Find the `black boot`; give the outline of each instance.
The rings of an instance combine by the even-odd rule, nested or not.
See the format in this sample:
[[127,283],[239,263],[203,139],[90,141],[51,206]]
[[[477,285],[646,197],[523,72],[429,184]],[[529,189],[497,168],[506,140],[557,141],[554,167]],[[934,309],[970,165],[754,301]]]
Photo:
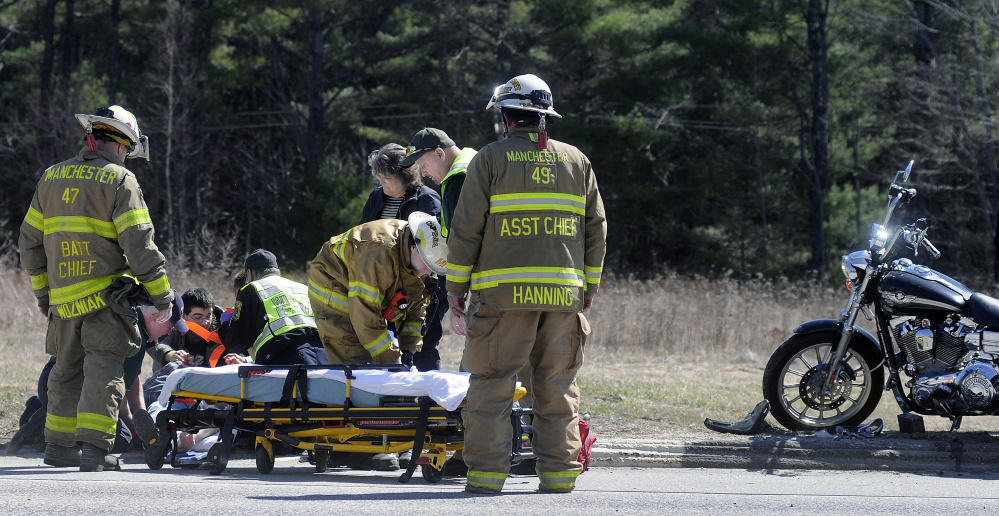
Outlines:
[[80,463],[80,471],[88,472],[115,471],[121,470],[118,458],[109,454],[103,450],[92,444],[84,442],[82,445],[82,453]]
[[46,443],[45,453],[43,461],[46,465],[57,467],[78,467],[81,463],[81,450],[75,446],[69,447],[63,446],[53,443]]
[[467,476],[468,467],[461,458],[452,457],[446,460],[443,466],[442,471],[443,476],[448,477],[463,477]]
[[135,429],[144,446],[147,448],[156,443],[158,438],[158,431],[155,423],[151,415],[145,410],[137,410],[132,416]]

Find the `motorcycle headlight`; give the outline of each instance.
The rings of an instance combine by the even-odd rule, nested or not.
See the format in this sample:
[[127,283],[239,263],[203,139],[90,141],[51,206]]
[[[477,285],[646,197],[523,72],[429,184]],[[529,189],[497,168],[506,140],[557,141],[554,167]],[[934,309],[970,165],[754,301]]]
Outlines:
[[869,251],[856,251],[842,257],[841,268],[847,280],[847,288],[852,290],[853,286],[857,284],[869,266],[871,261],[871,256]]
[[875,249],[882,249],[887,242],[890,236],[890,234],[886,228],[879,224],[873,224],[871,230],[871,238],[869,247]]

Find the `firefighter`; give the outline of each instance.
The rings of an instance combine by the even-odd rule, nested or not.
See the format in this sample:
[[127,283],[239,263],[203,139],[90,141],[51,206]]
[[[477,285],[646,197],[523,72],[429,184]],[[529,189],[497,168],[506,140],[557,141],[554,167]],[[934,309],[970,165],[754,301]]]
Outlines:
[[582,313],[589,308],[598,288],[606,245],[606,224],[604,210],[592,167],[587,157],[574,146],[547,138],[547,125],[560,115],[554,110],[551,91],[543,80],[531,74],[518,76],[496,89],[486,108],[500,110],[505,124],[506,139],[484,146],[470,163],[450,231],[447,291],[452,317],[465,320],[467,337],[461,366],[472,375],[463,415],[465,434],[464,460],[468,467],[466,492],[500,493],[510,469],[512,429],[509,423],[517,372],[530,365],[533,396],[533,447],[541,492],[571,492],[582,466],[577,459],[581,446],[578,421],[579,391],[575,378],[583,359],[583,344],[590,327]]
[[[311,265],[309,277],[309,295],[316,312],[316,321],[329,362],[336,364],[353,364],[366,363],[387,364],[400,363],[401,351],[418,352],[422,346],[422,327],[430,294],[426,290],[423,279],[433,273],[443,273],[446,269],[447,247],[440,235],[436,218],[422,212],[414,212],[407,220],[383,219],[359,225],[325,243]],[[394,340],[388,329],[387,321],[393,321],[398,332]]]
[[126,388],[123,382],[123,359],[137,353],[141,345],[135,313],[127,302],[119,302],[109,288],[119,278],[129,273],[142,283],[158,312],[154,320],[160,323],[170,320],[173,295],[165,270],[165,259],[154,243],[154,228],[135,175],[123,165],[126,158],[149,157],[147,137],[141,135],[134,115],[118,105],[98,108],[93,115],[77,114],[76,118],[86,131],[87,144],[76,157],[50,167],[42,174],[21,228],[19,243],[22,267],[29,273],[40,311],[48,320],[45,351],[58,357],[48,381],[49,402],[46,415],[44,464],[59,467],[79,466],[80,471],[120,470],[118,459],[108,453],[115,439],[119,408]]

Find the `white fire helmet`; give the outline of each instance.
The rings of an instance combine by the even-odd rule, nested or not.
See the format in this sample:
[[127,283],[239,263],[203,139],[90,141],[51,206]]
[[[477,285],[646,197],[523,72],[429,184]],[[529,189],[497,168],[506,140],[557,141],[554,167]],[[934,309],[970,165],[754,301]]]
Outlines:
[[554,110],[551,90],[545,81],[533,74],[524,74],[513,78],[503,85],[497,86],[485,110],[493,108],[500,109],[506,108],[520,110],[537,112],[558,118],[562,117]]
[[76,118],[87,131],[88,136],[96,132],[110,137],[116,141],[129,147],[129,151],[126,157],[131,158],[143,157],[149,162],[148,138],[140,133],[135,115],[118,105],[114,105],[109,108],[102,107],[97,109],[93,115],[87,114],[75,114]]
[[409,227],[415,241],[416,246],[421,257],[428,267],[437,274],[445,274],[447,270],[447,264],[448,250],[446,242],[440,233],[440,227],[436,218],[424,212],[415,211],[408,218]]

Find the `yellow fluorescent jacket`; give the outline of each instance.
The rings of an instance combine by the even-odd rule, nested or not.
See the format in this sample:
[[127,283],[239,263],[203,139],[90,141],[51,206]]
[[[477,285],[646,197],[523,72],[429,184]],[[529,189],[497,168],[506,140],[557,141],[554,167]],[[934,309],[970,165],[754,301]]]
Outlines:
[[506,140],[492,143],[481,149],[468,165],[464,185],[450,229],[447,290],[455,294],[463,294],[471,290],[478,293],[482,301],[503,310],[580,311],[583,297],[593,296],[598,289],[606,247],[606,225],[604,209],[589,159],[573,146],[549,138],[546,150],[539,150],[535,133],[517,127]]
[[307,287],[300,283],[275,275],[269,275],[248,285],[255,290],[265,309],[267,322],[260,334],[256,339],[251,348],[251,355],[255,357],[260,349],[275,337],[297,328],[308,327],[316,327],[314,314],[310,301]]
[[78,156],[51,167],[42,174],[20,230],[19,244],[22,267],[27,271],[40,306],[51,306],[54,316],[69,318],[85,314],[105,306],[102,291],[117,278],[128,272],[142,282],[159,309],[168,308],[173,295],[166,275],[164,257],[155,244],[151,219],[135,176],[111,153],[82,149]]
[[409,351],[419,351],[422,346],[422,327],[429,298],[422,278],[418,276],[409,261],[409,247],[412,242],[406,220],[382,219],[359,225],[325,243],[311,265],[309,279],[309,295],[314,307],[321,303],[348,316],[359,341],[373,357],[391,348],[392,343],[387,331],[387,322],[381,313],[398,292],[405,291],[409,300],[409,308],[400,312],[395,322],[398,331],[399,349]]

